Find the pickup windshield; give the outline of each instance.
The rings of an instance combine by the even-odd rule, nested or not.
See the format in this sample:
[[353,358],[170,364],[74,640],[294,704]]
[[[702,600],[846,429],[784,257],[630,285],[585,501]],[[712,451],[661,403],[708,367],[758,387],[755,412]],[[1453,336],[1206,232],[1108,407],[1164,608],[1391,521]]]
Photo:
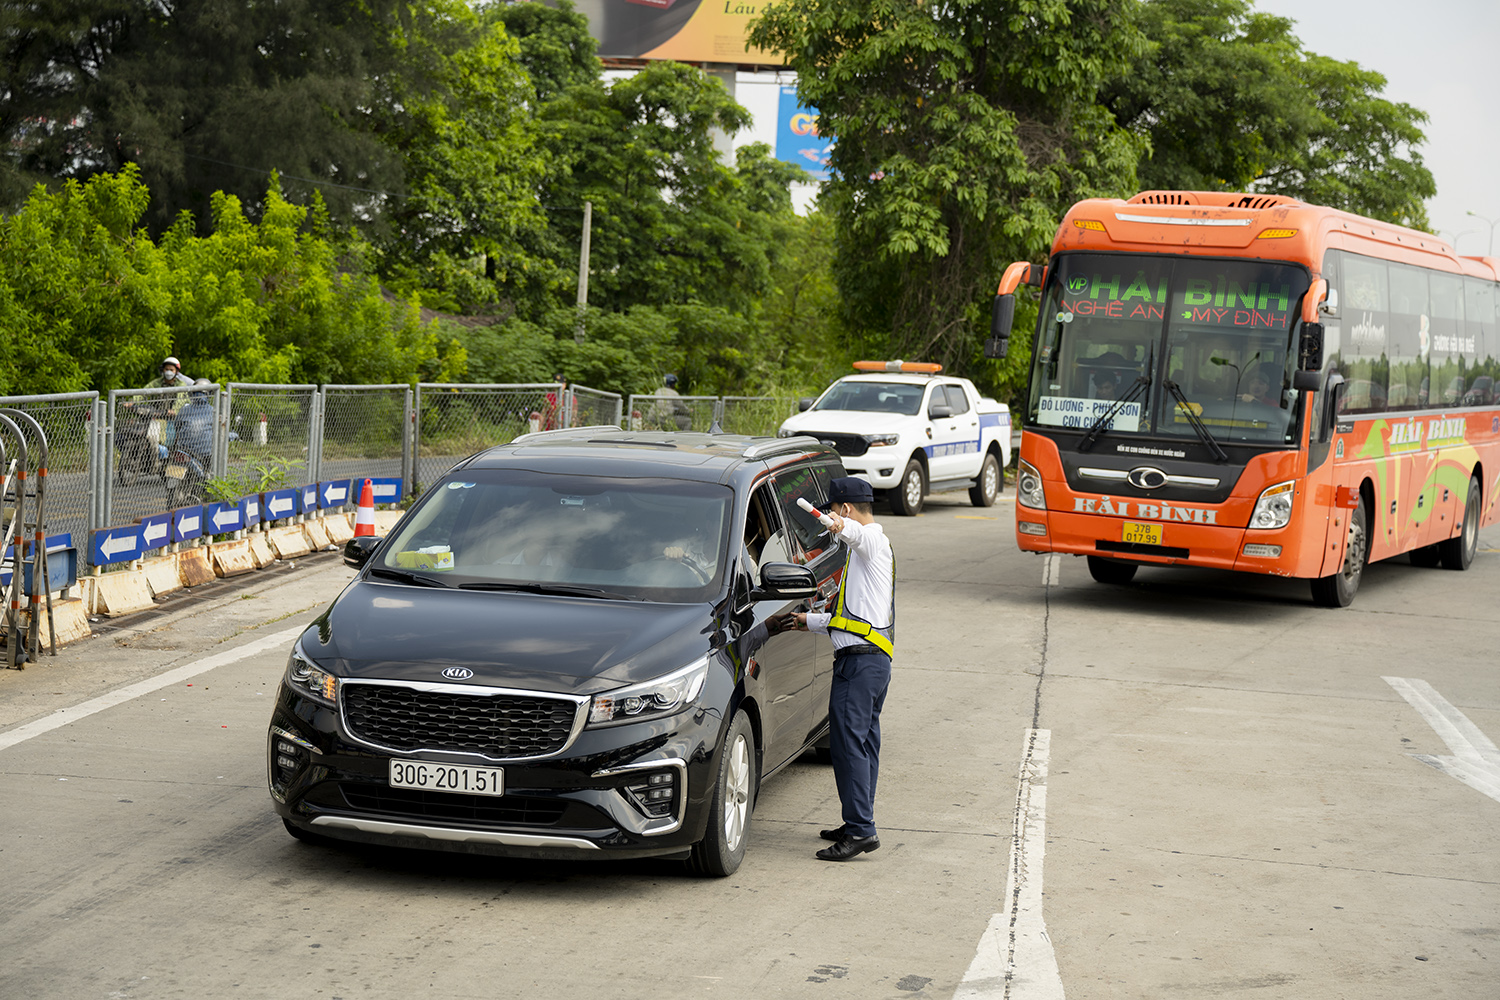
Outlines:
[[835,410],[882,412],[914,416],[920,412],[925,386],[920,384],[868,381],[856,379],[844,379],[831,386],[811,409],[820,411]]
[[[1221,260],[1109,254],[1069,254],[1058,257],[1049,275],[1031,381],[1027,423],[1044,427],[1089,429],[1113,409],[1115,413],[1098,430],[1111,436],[1201,439],[1204,430],[1223,443],[1287,444],[1296,441],[1298,392],[1289,386],[1294,357],[1292,334],[1301,299],[1310,284],[1306,272],[1296,266],[1256,260]],[[1115,409],[1117,402],[1135,388],[1133,400]]]

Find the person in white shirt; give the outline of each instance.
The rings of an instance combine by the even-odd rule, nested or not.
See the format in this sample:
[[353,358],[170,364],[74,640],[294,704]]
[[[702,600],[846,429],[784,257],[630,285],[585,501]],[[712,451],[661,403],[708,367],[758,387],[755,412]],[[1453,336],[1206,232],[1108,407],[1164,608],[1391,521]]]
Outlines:
[[872,515],[873,493],[869,483],[855,476],[832,480],[829,490],[831,530],[847,544],[848,555],[833,613],[799,613],[794,616],[795,628],[830,634],[834,647],[835,666],[830,697],[830,745],[834,774],[842,808],[842,825],[819,833],[833,845],[816,853],[821,860],[845,861],[880,847],[873,815],[881,741],[879,720],[891,678],[895,617],[895,559],[891,545]]

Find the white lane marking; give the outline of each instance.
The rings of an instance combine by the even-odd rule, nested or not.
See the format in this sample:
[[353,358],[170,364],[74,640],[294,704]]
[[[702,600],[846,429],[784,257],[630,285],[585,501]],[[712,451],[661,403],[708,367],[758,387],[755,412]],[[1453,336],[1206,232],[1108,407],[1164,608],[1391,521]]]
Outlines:
[[263,637],[240,647],[212,655],[147,679],[128,685],[74,706],[63,708],[43,718],[0,734],[0,751],[34,737],[165,687],[181,682],[208,671],[290,643],[306,629],[305,624]]
[[976,955],[954,995],[954,1000],[1063,1000],[1064,993],[1054,951],[1043,921],[1043,860],[1045,845],[1046,780],[1050,747],[1050,730],[1027,730],[1013,823],[1013,835],[1003,912],[993,916],[979,942]]
[[1500,753],[1495,743],[1460,711],[1445,699],[1427,681],[1386,676],[1382,678],[1419,712],[1455,755],[1445,757],[1423,754],[1407,754],[1415,759],[1455,778],[1495,800],[1500,802]]
[[1043,587],[1060,585],[1060,569],[1061,561],[1060,556],[1054,553],[1044,556]]

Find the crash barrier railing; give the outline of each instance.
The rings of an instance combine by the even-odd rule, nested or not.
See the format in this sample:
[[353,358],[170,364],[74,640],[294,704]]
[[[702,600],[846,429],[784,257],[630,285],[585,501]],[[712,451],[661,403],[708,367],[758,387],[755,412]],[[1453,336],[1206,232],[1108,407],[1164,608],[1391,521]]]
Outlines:
[[797,401],[790,397],[760,396],[685,396],[650,394],[634,394],[629,397],[629,417],[627,428],[641,430],[689,430],[706,432],[715,429],[724,433],[753,435],[775,435],[782,421],[797,411]]
[[114,390],[109,392],[0,397],[0,406],[18,407],[41,426],[50,447],[51,486],[47,502],[48,549],[64,536],[79,545],[68,566],[108,566],[193,537],[193,508],[211,536],[235,520],[223,505],[207,513],[209,503],[232,505],[248,527],[260,523],[259,507],[277,504],[275,521],[325,510],[335,495],[341,508],[356,503],[350,483],[370,477],[378,484],[380,505],[399,505],[470,454],[531,431],[599,424],[772,435],[783,418],[795,410],[795,400],[775,397],[629,396],[561,383],[423,383],[416,385],[231,384]]
[[50,652],[56,654],[55,633],[51,627],[52,609],[45,527],[49,448],[43,425],[26,411],[13,407],[0,407],[0,505],[3,509],[0,543],[8,576],[0,576],[0,591],[5,597],[4,623],[5,667],[17,668],[38,657],[43,599],[46,603]]

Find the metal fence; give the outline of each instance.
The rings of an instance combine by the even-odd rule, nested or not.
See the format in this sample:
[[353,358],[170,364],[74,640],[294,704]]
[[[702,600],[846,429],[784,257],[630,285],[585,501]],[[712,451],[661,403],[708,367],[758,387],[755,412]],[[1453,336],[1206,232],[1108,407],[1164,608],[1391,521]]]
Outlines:
[[[38,421],[51,445],[46,533],[70,533],[84,565],[91,561],[91,535],[100,529],[158,521],[173,507],[364,477],[383,479],[388,485],[379,502],[399,502],[417,493],[465,457],[528,432],[571,426],[605,425],[773,435],[783,418],[795,411],[795,400],[772,397],[629,396],[560,383],[498,384],[424,383],[416,385],[271,385],[232,383],[201,386],[0,398],[0,407],[16,407]],[[186,451],[196,451],[195,490],[189,491],[180,478]]]

